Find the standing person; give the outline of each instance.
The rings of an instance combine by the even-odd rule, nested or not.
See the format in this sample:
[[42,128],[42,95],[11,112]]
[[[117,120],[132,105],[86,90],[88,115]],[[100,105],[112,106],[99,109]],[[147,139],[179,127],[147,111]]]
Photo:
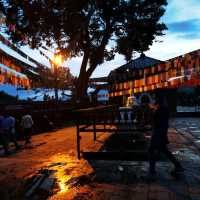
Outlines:
[[2,122],[4,118],[3,115],[0,115],[0,142],[3,146],[5,155],[8,155],[9,154],[8,147],[8,143],[7,138],[3,129]]
[[25,144],[31,143],[30,138],[31,140],[32,128],[34,123],[30,114],[28,114],[28,112],[22,117],[21,122],[21,128],[22,126],[25,142]]
[[176,174],[177,172],[181,172],[184,170],[179,162],[169,150],[167,146],[168,142],[168,136],[167,138],[168,129],[169,113],[166,101],[164,97],[162,96],[158,96],[156,100],[156,109],[153,118],[153,131],[150,144],[149,151],[149,167],[150,177],[154,177],[155,173],[156,175],[156,169],[155,171],[156,165],[156,160],[157,154],[161,152],[162,153],[166,155],[169,160],[173,163],[175,167],[173,171],[172,170],[172,174]]
[[9,115],[10,114],[5,114],[5,115],[1,123],[1,125],[3,133],[5,147],[4,150],[5,148],[5,153],[10,153],[8,152],[9,146],[9,142],[12,141],[15,145],[16,150],[20,149],[20,147],[18,143],[17,142],[15,134],[15,118]]

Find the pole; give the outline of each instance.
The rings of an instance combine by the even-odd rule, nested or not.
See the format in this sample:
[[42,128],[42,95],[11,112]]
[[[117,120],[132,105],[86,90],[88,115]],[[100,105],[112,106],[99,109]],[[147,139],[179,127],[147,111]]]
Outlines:
[[54,87],[55,93],[55,101],[58,102],[58,65],[57,67],[54,63],[54,68],[55,82],[55,89]]

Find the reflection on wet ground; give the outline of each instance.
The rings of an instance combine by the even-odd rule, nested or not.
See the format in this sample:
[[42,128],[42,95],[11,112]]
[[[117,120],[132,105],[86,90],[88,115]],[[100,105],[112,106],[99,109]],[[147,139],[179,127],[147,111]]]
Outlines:
[[[157,179],[155,183],[150,184],[146,178],[148,173],[148,163],[139,161],[120,161],[90,160],[84,164],[89,171],[86,170],[84,174],[76,173],[70,177],[68,176],[63,182],[68,190],[60,190],[64,193],[60,197],[59,192],[50,198],[51,199],[93,199],[166,199],[182,199],[180,200],[198,199],[200,192],[199,184],[200,182],[200,153],[192,146],[188,146],[192,143],[184,140],[177,137],[177,131],[184,131],[188,132],[188,129],[197,134],[200,132],[196,130],[198,124],[194,123],[192,127],[189,127],[191,123],[188,123],[188,127],[183,127],[185,121],[180,122],[177,120],[171,124],[174,125],[178,122],[176,130],[172,128],[170,136],[172,139],[173,147],[174,151],[173,152],[181,161],[185,169],[184,175],[177,180],[170,176],[170,171],[172,168],[171,164],[167,162],[159,162],[157,166],[159,170]],[[116,140],[114,145],[110,140],[106,141],[104,146],[100,149],[104,151],[113,148],[117,149],[117,145],[120,149],[124,148],[124,141],[122,137],[122,144],[115,145],[120,141]],[[130,150],[131,144],[127,143],[128,150]],[[175,146],[179,143],[178,150]],[[67,193],[71,194],[68,198]],[[197,141],[195,137],[193,142]],[[128,142],[132,142],[131,138]],[[182,132],[179,137],[183,134]]]
[[[74,187],[76,188],[80,186],[88,183],[90,179],[88,177],[88,182],[87,179],[87,174],[92,172],[94,170],[87,163],[87,162],[83,160],[79,161],[75,158],[68,155],[61,154],[57,154],[57,155],[50,157],[49,160],[39,171],[28,177],[27,178],[25,182],[25,187],[24,196],[28,197],[28,199],[46,199],[54,194],[57,196],[68,193],[69,190]],[[38,184],[35,180],[40,178],[40,177],[44,176],[44,177]],[[52,184],[52,180],[53,178],[53,182]]]
[[[127,199],[136,200],[158,200],[162,199],[173,200],[199,200],[200,194],[200,153],[197,144],[200,144],[199,139],[200,126],[199,119],[183,119],[173,119],[170,124],[169,137],[171,142],[170,147],[174,154],[181,161],[186,171],[178,177],[171,177],[170,172],[173,168],[171,164],[165,160],[158,162],[157,167],[158,171],[155,182],[151,182],[147,179],[148,169],[148,161],[96,160],[77,160],[75,152],[75,130],[71,131],[69,138],[65,141],[66,134],[55,135],[48,135],[49,140],[46,144],[36,147],[34,151],[38,154],[33,158],[37,159],[43,164],[38,164],[37,171],[33,171],[27,176],[23,176],[28,185],[23,192],[26,195],[30,190],[36,184],[35,192],[28,199],[33,200],[41,199],[58,200],[78,200],[83,199],[102,200],[106,199],[119,200]],[[113,135],[108,139],[102,134],[99,143],[88,142],[88,140],[92,141],[92,136],[88,139],[82,138],[82,143],[87,150],[96,151],[106,151],[113,148],[116,150],[127,150],[144,149],[148,150],[145,142],[143,136],[139,147],[133,145],[136,137],[130,136],[127,143],[123,135],[118,138]],[[27,154],[33,149],[28,149],[24,154],[19,155],[17,159],[23,159],[26,165]],[[45,176],[37,186],[37,176]],[[54,151],[50,154],[44,154],[43,151]],[[72,149],[64,150],[70,145],[74,148]],[[39,143],[44,143],[43,138],[41,138]],[[115,142],[111,142],[110,138],[114,138]],[[13,158],[9,159],[5,162],[11,162]],[[62,152],[59,148],[59,145],[62,145]],[[18,199],[23,200],[22,195]],[[29,162],[27,166],[32,165]],[[0,170],[2,165],[1,163]]]

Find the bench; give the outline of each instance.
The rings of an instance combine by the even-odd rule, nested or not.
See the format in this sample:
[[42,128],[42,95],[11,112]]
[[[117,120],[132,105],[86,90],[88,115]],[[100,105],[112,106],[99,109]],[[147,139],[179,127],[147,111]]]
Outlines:
[[114,105],[110,105],[106,106],[101,106],[84,109],[75,110],[73,113],[75,122],[76,124],[76,133],[77,147],[77,151],[78,159],[80,159],[80,152],[81,154],[80,147],[80,133],[85,132],[92,132],[94,141],[96,140],[96,136],[98,132],[111,132],[120,133],[118,132],[125,133],[131,133],[150,130],[149,128],[139,127],[138,124],[134,123],[134,121],[126,120],[120,118],[120,111],[118,106]]

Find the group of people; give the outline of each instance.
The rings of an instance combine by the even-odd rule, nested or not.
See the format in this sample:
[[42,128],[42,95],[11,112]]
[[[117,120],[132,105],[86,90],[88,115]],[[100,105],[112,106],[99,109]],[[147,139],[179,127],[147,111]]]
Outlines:
[[[3,113],[5,114],[0,115],[0,142],[3,146],[5,154],[5,155],[9,155],[10,154],[9,147],[10,142],[13,142],[15,146],[16,150],[19,150],[21,146],[18,144],[16,136],[16,119],[7,112]],[[20,129],[26,144],[30,143],[31,141],[30,142],[31,137],[32,129],[34,123],[32,118],[31,115],[26,112],[26,114],[21,118]]]

